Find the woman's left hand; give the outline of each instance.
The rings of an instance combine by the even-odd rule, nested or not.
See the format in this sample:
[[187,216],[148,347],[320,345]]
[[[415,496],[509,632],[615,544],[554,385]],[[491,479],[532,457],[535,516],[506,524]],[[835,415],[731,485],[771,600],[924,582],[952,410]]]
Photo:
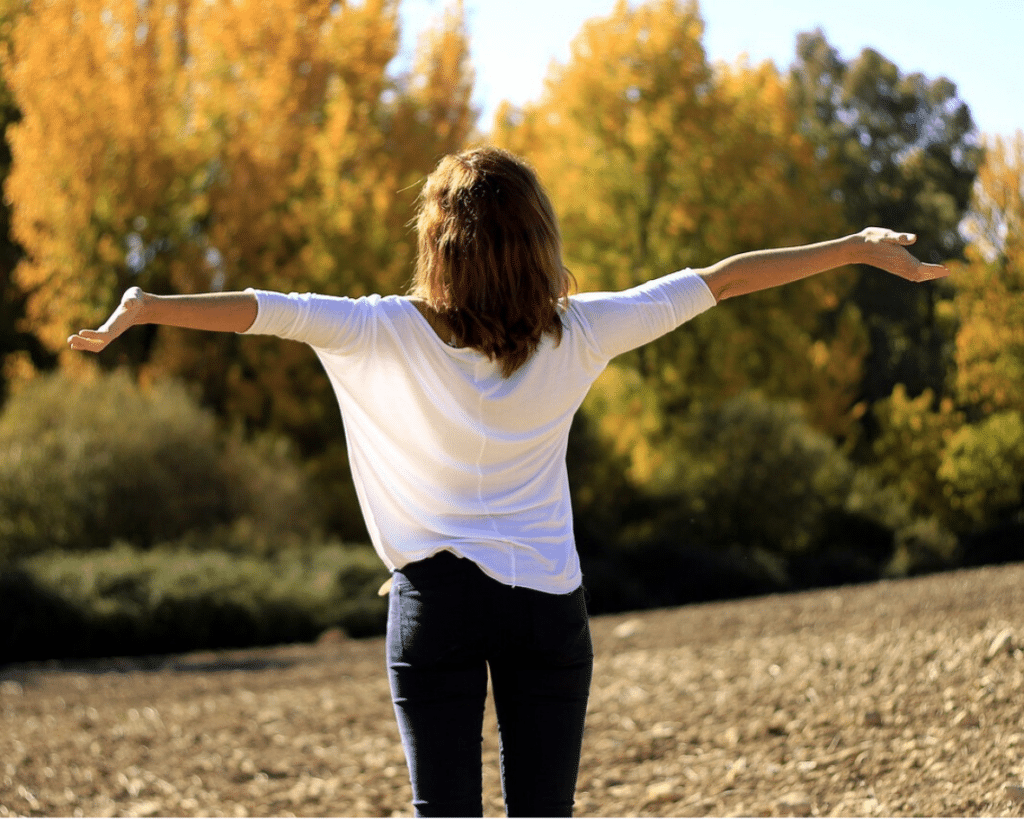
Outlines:
[[121,302],[104,324],[95,330],[84,329],[69,337],[68,342],[72,349],[97,353],[102,350],[129,328],[140,323],[142,307],[146,295],[139,287],[132,287],[124,293]]

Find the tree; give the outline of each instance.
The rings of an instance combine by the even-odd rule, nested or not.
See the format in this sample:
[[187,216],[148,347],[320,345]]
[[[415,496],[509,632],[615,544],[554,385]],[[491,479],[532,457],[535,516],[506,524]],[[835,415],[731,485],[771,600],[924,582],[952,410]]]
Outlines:
[[[939,263],[962,257],[965,245],[958,228],[967,208],[981,155],[978,137],[968,106],[958,98],[956,86],[947,78],[930,79],[918,73],[906,74],[874,49],[864,49],[856,59],[845,63],[820,30],[798,36],[796,60],[789,71],[791,95],[800,116],[800,132],[815,145],[819,155],[837,165],[839,178],[826,179],[828,194],[840,203],[850,226],[880,225],[920,235],[914,251],[926,261]],[[862,271],[850,296],[864,316],[871,340],[861,393],[869,403],[889,395],[896,383],[903,383],[913,396],[930,387],[937,397],[943,393],[946,370],[950,362],[952,328],[943,325],[936,301],[949,295],[939,287],[916,288],[897,279]]]
[[97,320],[128,282],[183,292],[248,284],[282,288],[296,283],[350,293],[397,290],[407,279],[409,257],[405,226],[414,192],[407,190],[441,155],[462,145],[476,117],[469,103],[472,79],[461,16],[455,11],[425,40],[414,76],[394,79],[386,71],[397,49],[397,10],[392,0],[371,0],[361,5],[281,0],[270,3],[139,4],[128,1],[56,0],[23,17],[15,32],[10,82],[25,116],[12,133],[15,160],[9,193],[16,206],[14,227],[29,253],[17,279],[33,289],[29,314],[52,348],[61,347],[70,321]]
[[[401,290],[409,279],[413,245],[407,226],[417,185],[441,155],[461,147],[477,117],[470,103],[472,77],[460,5],[421,42],[419,59],[408,77],[388,74],[398,43],[397,0],[367,0],[360,5],[322,0],[252,0],[182,3],[177,0],[55,0],[32,8],[14,29],[10,82],[24,119],[11,130],[14,164],[9,183],[15,234],[27,251],[15,279],[29,294],[27,316],[50,349],[61,350],[69,330],[102,320],[129,284],[164,293],[256,287],[353,295]],[[305,454],[324,456],[333,480],[347,474],[338,427],[336,406],[314,356],[301,345],[152,328],[132,335],[106,363],[132,365],[146,378],[173,376],[192,382],[226,422],[287,433]]]
[[966,231],[972,239],[965,252],[967,261],[957,265],[951,280],[956,291],[951,307],[958,328],[955,337],[955,370],[950,377],[950,394],[936,403],[930,390],[911,400],[901,386],[875,408],[881,432],[874,444],[878,470],[887,482],[897,485],[917,510],[931,514],[956,531],[983,530],[1019,513],[1024,492],[1024,350],[1024,132],[1010,140],[990,139],[975,187]]
[[[494,140],[531,159],[548,188],[561,221],[567,261],[583,289],[618,289],[688,266],[704,266],[730,254],[759,247],[797,244],[834,235],[843,225],[839,208],[822,193],[819,177],[830,172],[815,156],[813,143],[798,134],[783,80],[771,65],[711,68],[702,45],[703,25],[695,3],[659,0],[635,6],[620,1],[609,17],[587,22],[573,43],[569,62],[553,68],[541,99],[520,109],[500,108],[494,127]],[[598,383],[584,410],[600,407],[599,427],[632,462],[634,479],[649,482],[671,465],[674,420],[691,401],[701,398],[720,400],[756,384],[770,396],[800,397],[822,427],[840,435],[850,428],[863,345],[855,310],[830,326],[822,326],[821,315],[840,306],[842,275],[826,281],[809,281],[728,303],[678,331],[616,362]]]
[[[25,324],[25,309],[26,295],[14,280],[14,271],[23,255],[22,249],[11,236],[11,207],[5,196],[0,205],[0,406],[7,396],[9,382],[25,377],[35,370],[53,367],[55,360]],[[9,88],[4,74],[0,74],[0,185],[5,183],[11,167],[11,155],[6,129],[20,120],[21,114]],[[0,3],[0,52],[8,52],[15,22],[23,9],[19,2]]]
[[1018,131],[1012,139],[994,137],[986,143],[986,159],[980,170],[967,230],[973,241],[967,251],[967,263],[957,269],[955,307],[959,325],[956,341],[956,393],[963,404],[981,415],[1007,409],[1024,413],[1024,131]]
[[1024,131],[1018,131],[1010,140],[997,137],[987,140],[985,157],[974,192],[967,230],[972,239],[967,249],[967,262],[957,269],[954,306],[959,324],[956,340],[954,391],[972,422],[959,429],[945,450],[939,474],[946,487],[946,495],[960,526],[990,527],[1020,514],[1024,495],[1024,288]]
[[35,7],[20,17],[14,31],[8,81],[23,115],[20,122],[8,130],[14,160],[6,191],[14,206],[12,229],[27,253],[15,272],[16,282],[29,293],[27,312],[35,331],[52,351],[61,348],[70,322],[97,318],[109,307],[113,293],[134,278],[126,239],[133,233],[161,236],[164,241],[181,243],[186,226],[178,224],[181,207],[172,207],[182,196],[176,189],[171,141],[185,128],[173,102],[182,92],[172,71],[178,61],[174,21],[160,4],[73,2],[69,0]]

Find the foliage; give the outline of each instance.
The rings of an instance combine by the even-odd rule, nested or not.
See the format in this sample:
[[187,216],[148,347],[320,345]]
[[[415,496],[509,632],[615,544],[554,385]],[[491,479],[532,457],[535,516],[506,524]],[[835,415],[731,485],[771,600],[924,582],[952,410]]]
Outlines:
[[370,547],[354,548],[335,543],[308,546],[264,558],[227,551],[196,551],[183,543],[169,543],[144,551],[122,544],[107,550],[77,554],[54,552],[41,554],[0,572],[0,587],[6,590],[0,603],[7,628],[0,642],[0,663],[34,659],[149,654],[269,644],[310,640],[329,627],[341,627],[354,637],[382,633],[387,604],[375,592],[387,573]]
[[1019,411],[1003,411],[969,423],[947,398],[935,408],[929,391],[912,400],[899,385],[890,398],[876,406],[881,431],[875,442],[876,463],[872,469],[885,484],[895,487],[909,502],[915,514],[933,518],[948,530],[963,533],[999,523],[1020,507],[1024,487],[1024,418]]
[[[417,183],[443,154],[462,147],[476,119],[470,100],[473,78],[460,6],[423,37],[413,71],[399,77],[388,72],[398,46],[397,0],[366,0],[362,4],[287,0],[201,3],[56,0],[33,6],[15,25],[5,75],[23,117],[8,133],[15,161],[6,187],[14,209],[13,233],[28,253],[15,272],[15,282],[28,296],[26,319],[51,351],[61,350],[69,331],[100,322],[130,284],[163,294],[256,287],[353,295],[401,290],[409,277],[413,240],[407,228]],[[169,328],[143,328],[128,334],[100,360],[106,366],[129,365],[147,379],[174,377],[200,387],[201,400],[230,425],[287,435],[313,464],[329,524],[348,537],[363,537],[333,396],[314,356],[302,345],[270,339],[198,334]]]
[[972,186],[982,157],[977,132],[967,104],[958,97],[956,85],[946,77],[931,79],[917,73],[908,74],[875,50],[867,47],[853,60],[845,62],[820,29],[798,36],[796,60],[790,70],[790,93],[801,115],[800,126],[822,152],[835,157],[841,176],[836,182],[848,219],[854,224],[878,224],[922,234],[916,250],[929,262],[939,263],[962,255],[965,243],[957,227],[970,201]]
[[955,275],[956,293],[954,305],[959,324],[956,340],[955,390],[960,402],[978,414],[1010,409],[1024,413],[1024,131],[1019,131],[1013,139],[994,138],[986,146],[986,159],[980,171],[967,229],[974,238],[967,255],[967,263],[958,267]]
[[[701,43],[703,24],[694,3],[660,0],[632,6],[619,2],[609,17],[588,21],[574,42],[568,63],[552,68],[542,98],[518,111],[507,106],[496,116],[494,140],[530,158],[548,187],[561,221],[567,261],[583,289],[620,289],[683,267],[707,265],[735,252],[822,239],[844,228],[839,208],[822,191],[821,180],[832,172],[816,158],[813,143],[796,133],[796,112],[789,106],[785,83],[771,64],[710,67]],[[845,280],[841,274],[726,303],[677,331],[617,361],[598,382],[584,406],[607,444],[630,461],[630,478],[641,486],[656,475],[660,460],[670,456],[673,420],[694,400],[719,400],[755,385],[769,395],[800,398],[818,426],[838,436],[849,434],[863,409],[855,406],[866,344],[857,311],[840,309]]]
[[812,426],[797,403],[767,399],[756,392],[747,392],[723,403],[695,402],[678,421],[673,439],[663,440],[657,467],[642,488],[632,486],[617,505],[617,526],[602,548],[580,549],[584,570],[597,610],[677,605],[688,602],[871,580],[951,565],[958,540],[942,522],[906,502],[900,489],[852,461],[832,438]]
[[1009,511],[1020,508],[1024,489],[1024,414],[1013,411],[1005,411],[991,415],[976,423],[963,426],[950,438],[936,475],[943,486],[945,497],[961,528],[999,520]]
[[880,430],[873,444],[874,470],[884,484],[895,487],[917,514],[937,516],[948,521],[947,503],[938,473],[944,451],[955,432],[964,422],[963,414],[956,409],[951,399],[944,399],[935,406],[935,397],[929,390],[911,399],[902,385],[897,385],[890,397],[874,404],[874,414]]
[[[50,369],[55,363],[54,357],[45,350],[30,328],[24,325],[26,293],[14,282],[13,273],[22,256],[22,249],[12,238],[10,228],[12,204],[5,196],[0,204],[0,405],[7,396],[9,383],[16,383],[27,374],[37,369]],[[7,128],[20,120],[21,115],[4,76],[0,72],[0,187],[4,184],[10,171],[11,155],[7,137]],[[0,2],[0,56],[9,48],[12,31],[22,5],[15,2]]]
[[938,571],[947,570],[956,566],[961,558],[959,547],[961,539],[936,517],[925,517],[915,519],[896,533],[895,546],[892,557],[885,569],[884,577],[901,577]]
[[1024,130],[1018,130],[1012,137],[1004,138],[999,136],[987,137],[984,141],[984,158],[973,192],[970,212],[966,220],[965,233],[970,238],[976,257],[991,260],[1000,257],[1019,261],[1024,255],[1024,154]]
[[104,548],[120,538],[144,547],[247,517],[271,539],[289,532],[305,534],[316,528],[317,518],[300,470],[282,446],[268,441],[248,445],[220,434],[213,414],[201,409],[181,386],[163,381],[144,391],[123,371],[82,382],[59,373],[33,380],[10,399],[0,420],[0,561],[54,549],[85,550]]
[[703,543],[723,547],[736,547],[786,555],[798,554],[820,546],[831,513],[843,510],[853,489],[855,469],[831,438],[810,425],[798,403],[768,400],[756,392],[746,392],[721,404],[710,403],[694,405],[677,429],[679,437],[668,450],[673,453],[653,490],[675,506],[674,517]]
[[[573,428],[569,456],[580,549],[591,576],[622,605],[666,604],[731,589],[753,593],[944,565],[957,541],[1018,520],[1021,504],[1024,333],[1022,251],[1024,136],[980,144],[968,109],[949,80],[907,73],[870,48],[847,62],[818,31],[801,37],[788,75],[769,64],[709,65],[698,6],[686,0],[619,1],[608,16],[587,22],[536,102],[500,109],[490,138],[532,160],[549,189],[562,223],[567,261],[583,289],[618,288],[753,248],[804,243],[875,223],[918,233],[917,252],[930,261],[961,259],[947,285],[913,287],[873,272],[848,270],[725,303],[660,340],[613,362],[593,390]],[[12,156],[6,187],[12,222],[8,237],[0,214],[0,353],[10,385],[54,361],[69,330],[98,322],[131,283],[162,293],[253,287],[346,294],[400,291],[409,277],[414,238],[407,227],[418,183],[442,154],[461,148],[474,129],[473,77],[461,3],[425,34],[409,74],[389,72],[397,47],[397,1],[219,0],[203,3],[58,0],[36,5],[13,0],[0,6],[0,39],[4,46],[0,115]],[[364,539],[333,396],[314,356],[302,344],[140,327],[99,360],[129,372],[86,383],[40,378],[15,394],[0,422],[0,558],[129,542],[138,548],[220,549],[242,560],[302,552],[320,523],[349,540]],[[82,604],[40,594],[41,604],[81,619]],[[671,579],[697,577],[687,590]]]
[[685,449],[689,455],[675,484],[683,488],[706,541],[788,554],[804,552],[820,543],[828,510],[842,509],[851,489],[854,469],[829,437],[809,425],[799,407],[791,402],[768,402],[756,394],[744,394],[715,408],[703,408],[695,416]]
[[1020,260],[1000,259],[988,263],[980,259],[958,269],[955,307],[960,326],[956,336],[955,373],[955,389],[959,400],[976,415],[1009,408],[1024,409],[1024,284],[1024,267]]
[[1024,374],[1024,316],[1021,298],[1024,282],[1022,227],[1024,211],[1024,134],[1018,134],[1014,141],[991,140],[975,188],[967,231],[972,238],[964,263],[956,265],[952,279],[956,292],[950,308],[957,325],[955,370],[950,373],[951,395],[938,402],[929,390],[912,399],[900,385],[889,399],[876,403],[875,414],[881,428],[874,452],[879,476],[899,489],[918,512],[932,516],[945,526],[977,542],[983,530],[1004,525],[1021,508],[1024,399],[1020,384]]
[[[29,294],[28,316],[51,349],[60,349],[69,330],[101,321],[129,284],[164,293],[255,287],[358,295],[372,291],[395,292],[408,280],[412,244],[406,225],[417,182],[442,154],[462,146],[476,117],[469,101],[472,79],[462,18],[454,12],[424,38],[414,72],[397,78],[387,72],[398,46],[396,0],[367,0],[363,4],[294,0],[201,3],[59,0],[34,7],[16,26],[8,78],[24,117],[11,133],[14,163],[7,190],[17,204],[13,228],[28,254],[16,277]],[[149,374],[172,375],[201,385],[203,400],[223,416],[250,427],[288,433],[307,454],[340,437],[332,397],[314,357],[302,346],[261,339],[203,336],[163,328],[129,334],[105,360],[142,366]]]
[[[790,70],[789,87],[793,103],[800,113],[799,130],[838,172],[838,177],[824,179],[831,197],[842,203],[846,221],[852,226],[881,225],[920,236],[914,251],[927,261],[940,263],[961,257],[965,247],[959,227],[970,201],[972,186],[983,154],[968,106],[957,95],[956,85],[946,78],[930,79],[918,73],[907,74],[875,50],[866,48],[853,60],[845,62],[820,30],[799,36],[796,60]],[[871,402],[889,395],[896,383],[903,383],[913,396],[928,388],[941,395],[950,358],[952,329],[944,324],[938,303],[944,291],[936,286],[923,288],[866,269],[860,272],[850,297],[865,317],[871,348],[862,383],[862,396]]]

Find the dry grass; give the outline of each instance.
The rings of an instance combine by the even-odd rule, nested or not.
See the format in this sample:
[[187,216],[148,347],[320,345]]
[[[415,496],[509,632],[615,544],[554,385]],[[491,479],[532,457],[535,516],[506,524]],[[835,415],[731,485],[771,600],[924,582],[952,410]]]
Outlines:
[[[1024,807],[1024,564],[864,586],[594,619],[593,627],[598,657],[577,799],[578,815],[1020,816]],[[129,660],[82,667],[12,667],[0,675],[0,815],[410,815],[410,791],[384,676],[382,640],[338,641],[276,649],[174,657],[148,670]],[[502,815],[493,713],[489,713],[485,744],[485,799],[488,815]]]

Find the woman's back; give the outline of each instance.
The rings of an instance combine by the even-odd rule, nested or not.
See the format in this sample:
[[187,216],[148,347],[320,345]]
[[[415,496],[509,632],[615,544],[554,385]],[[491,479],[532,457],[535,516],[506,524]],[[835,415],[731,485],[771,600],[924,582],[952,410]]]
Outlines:
[[258,292],[259,316],[248,332],[274,334],[308,343],[316,350],[334,387],[344,420],[354,482],[374,545],[391,569],[445,549],[478,562],[488,574],[507,583],[562,594],[580,585],[579,565],[574,543],[565,454],[572,418],[593,382],[613,356],[672,329],[715,302],[700,277],[682,272],[628,291],[573,297],[559,314],[561,337],[546,333],[534,353],[510,375],[503,374],[501,363],[474,349],[447,345],[411,299],[399,297],[342,298]]
[[[573,414],[604,363],[589,351],[584,333],[570,331],[557,346],[549,336],[524,365],[505,378],[499,363],[470,348],[454,348],[443,342],[410,300],[401,297],[350,299],[260,294],[260,317],[251,332],[283,333],[275,321],[287,316],[287,336],[312,343],[331,381],[341,409],[355,485],[374,545],[391,569],[444,549],[475,560],[491,575],[513,584],[566,593],[580,584],[564,465],[566,441]],[[335,332],[344,326],[352,329],[351,334]]]

